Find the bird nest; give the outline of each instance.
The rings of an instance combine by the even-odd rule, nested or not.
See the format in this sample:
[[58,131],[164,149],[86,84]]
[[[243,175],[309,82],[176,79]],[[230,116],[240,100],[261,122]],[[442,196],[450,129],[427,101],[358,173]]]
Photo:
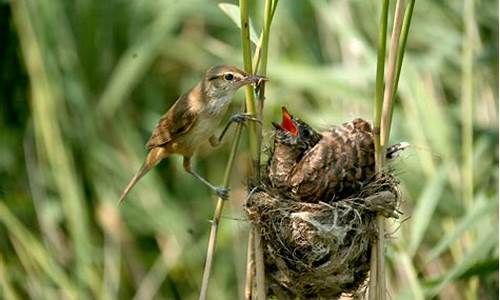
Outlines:
[[266,281],[268,285],[268,295],[273,295],[279,299],[338,299],[343,293],[355,297],[360,294],[368,275],[370,264],[371,245],[377,239],[377,234],[375,218],[378,213],[388,217],[398,218],[399,193],[397,189],[397,180],[388,170],[374,176],[356,193],[342,199],[301,202],[275,190],[265,180],[261,181],[251,189],[246,208],[249,218],[262,237],[265,260]]

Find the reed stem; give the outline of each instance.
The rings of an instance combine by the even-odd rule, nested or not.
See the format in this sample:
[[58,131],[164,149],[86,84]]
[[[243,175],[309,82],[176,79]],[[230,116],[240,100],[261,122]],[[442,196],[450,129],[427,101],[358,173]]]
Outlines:
[[[385,88],[383,81],[383,60],[385,57],[385,51],[387,24],[387,16],[388,10],[387,1],[384,2],[381,19],[380,30],[376,88],[374,128],[376,155],[375,153],[376,168],[377,172],[382,171],[384,164],[384,154],[388,143],[394,106],[394,100],[397,90],[406,44],[408,34],[415,1],[411,0],[410,4],[405,7],[405,0],[397,0],[396,4],[394,20],[388,57],[388,65],[385,84]],[[372,248],[372,252],[370,288],[370,299],[376,299],[377,300],[386,299],[386,286],[385,245],[385,218],[378,214],[376,221],[378,234],[376,244]]]
[[[224,205],[226,201],[219,197],[217,203],[214,214],[214,217],[211,224],[211,228],[207,250],[206,261],[203,276],[202,285],[199,298],[201,300],[207,299],[208,286],[210,278],[215,252],[216,243],[218,230],[218,226],[221,218]],[[226,167],[223,182],[223,186],[228,189],[229,183],[237,152],[241,137],[243,126],[241,123],[238,123],[236,131],[235,136],[232,143],[232,147],[228,161]]]
[[[383,3],[381,12],[379,28],[377,59],[376,82],[376,86],[374,104],[374,122],[373,127],[374,135],[375,153],[376,171],[380,170],[383,162],[383,158],[380,140],[380,129],[382,114],[384,79],[384,72],[386,49],[387,25],[389,0],[384,0]],[[377,216],[377,221],[378,237],[376,242],[372,245],[370,269],[369,294],[369,300],[380,300],[379,296],[380,292],[379,283],[385,279],[380,277],[379,268],[385,264],[379,260],[381,256],[383,260],[383,254],[377,250],[385,248],[383,244],[384,240],[379,237],[384,234],[383,218],[381,223],[382,216]]]

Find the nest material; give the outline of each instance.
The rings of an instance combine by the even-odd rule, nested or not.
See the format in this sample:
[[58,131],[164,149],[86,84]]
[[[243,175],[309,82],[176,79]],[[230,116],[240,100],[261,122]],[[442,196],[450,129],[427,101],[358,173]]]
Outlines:
[[264,247],[265,264],[269,295],[274,295],[280,299],[336,299],[344,293],[356,295],[360,290],[366,280],[370,266],[370,257],[371,245],[377,237],[375,218],[378,213],[388,217],[397,217],[398,213],[399,194],[397,188],[397,181],[389,171],[377,175],[355,194],[343,199],[335,199],[335,201],[311,203],[297,201],[276,192],[267,182],[261,182],[252,189],[247,204],[247,212],[251,221],[261,233]]

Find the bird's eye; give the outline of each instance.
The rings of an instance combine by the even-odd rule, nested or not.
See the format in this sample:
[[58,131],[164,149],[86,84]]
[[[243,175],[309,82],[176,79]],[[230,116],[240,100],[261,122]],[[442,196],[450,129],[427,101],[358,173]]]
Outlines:
[[229,81],[233,80],[234,77],[233,74],[227,73],[229,74],[225,74],[224,77],[225,79]]

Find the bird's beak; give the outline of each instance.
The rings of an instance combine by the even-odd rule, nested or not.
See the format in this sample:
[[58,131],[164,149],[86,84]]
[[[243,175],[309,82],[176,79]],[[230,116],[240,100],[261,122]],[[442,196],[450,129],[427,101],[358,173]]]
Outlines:
[[244,84],[251,84],[255,83],[257,84],[262,82],[263,81],[268,81],[270,80],[266,77],[257,75],[249,75],[243,80],[244,82]]
[[298,136],[298,129],[293,120],[292,117],[284,106],[282,108],[282,120],[281,124],[279,124],[273,123],[273,125],[276,129],[280,129],[288,132],[294,136]]

